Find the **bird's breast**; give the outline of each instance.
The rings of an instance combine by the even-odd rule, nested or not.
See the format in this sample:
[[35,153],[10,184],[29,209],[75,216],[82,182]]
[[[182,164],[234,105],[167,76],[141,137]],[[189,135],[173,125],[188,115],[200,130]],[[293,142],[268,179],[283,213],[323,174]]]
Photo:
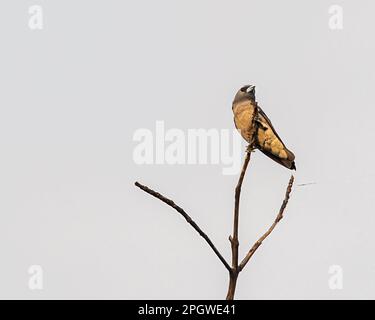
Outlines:
[[234,119],[236,127],[240,132],[243,138],[248,142],[250,142],[250,138],[252,122],[253,112],[254,114],[254,109],[250,103],[248,102],[243,102],[245,103],[240,103],[233,106]]

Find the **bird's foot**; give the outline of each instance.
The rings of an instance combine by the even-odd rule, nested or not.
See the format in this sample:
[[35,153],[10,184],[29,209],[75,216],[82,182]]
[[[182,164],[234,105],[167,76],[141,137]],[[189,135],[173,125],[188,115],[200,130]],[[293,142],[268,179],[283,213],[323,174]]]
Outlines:
[[246,149],[247,154],[248,153],[255,152],[255,146],[250,144],[249,144]]

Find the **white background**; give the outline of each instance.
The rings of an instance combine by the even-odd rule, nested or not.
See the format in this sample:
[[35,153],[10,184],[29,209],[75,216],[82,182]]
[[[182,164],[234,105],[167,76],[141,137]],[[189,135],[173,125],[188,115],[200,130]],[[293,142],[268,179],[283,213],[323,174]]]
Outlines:
[[[335,299],[346,298],[375,298],[374,215],[374,99],[375,44],[373,35],[375,6],[372,1],[164,1],[71,1],[1,1],[0,113],[0,298],[122,298],[173,298],[220,299],[226,296],[228,273],[207,245],[183,219],[169,207],[134,187],[134,181],[138,180],[172,198],[185,209],[210,236],[229,262],[234,192],[237,176],[223,176],[221,165],[136,165],[133,160],[133,134],[139,127],[154,130],[155,120],[164,120],[167,128],[202,128],[233,129],[231,102],[239,87],[248,83],[257,85],[257,99],[296,158],[296,184],[315,182],[308,186],[295,188],[284,218],[240,275],[236,295],[238,299],[283,298]],[[240,252],[242,257],[257,238],[273,222],[283,198],[290,172],[257,152],[253,158],[243,185],[240,225]],[[29,290],[28,267],[35,264],[43,266],[44,290]],[[328,7],[334,4],[342,5],[344,15],[344,30],[330,30]],[[343,290],[331,290],[328,285],[330,265],[340,265],[344,270]],[[43,7],[44,25],[42,31],[28,28],[30,6],[36,4]]]

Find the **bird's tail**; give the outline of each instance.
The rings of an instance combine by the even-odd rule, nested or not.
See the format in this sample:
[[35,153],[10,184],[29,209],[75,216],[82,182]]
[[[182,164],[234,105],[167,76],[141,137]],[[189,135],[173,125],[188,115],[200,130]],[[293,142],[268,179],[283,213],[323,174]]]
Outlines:
[[286,151],[288,156],[287,159],[283,159],[274,155],[274,154],[266,150],[259,149],[264,153],[264,154],[276,162],[287,168],[292,170],[296,170],[295,160],[294,162],[295,157],[293,153],[287,149],[285,147],[285,151]]

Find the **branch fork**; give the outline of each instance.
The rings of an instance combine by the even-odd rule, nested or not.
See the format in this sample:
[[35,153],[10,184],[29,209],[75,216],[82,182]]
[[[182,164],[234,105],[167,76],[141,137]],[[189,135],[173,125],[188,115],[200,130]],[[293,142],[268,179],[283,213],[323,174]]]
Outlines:
[[226,299],[229,300],[233,300],[235,293],[238,276],[265,239],[270,235],[276,226],[281,220],[289,200],[293,185],[294,179],[293,174],[290,178],[286,191],[285,196],[279,211],[273,223],[269,228],[254,244],[240,263],[239,262],[239,242],[238,238],[239,216],[239,209],[241,189],[245,174],[250,161],[251,155],[255,148],[255,135],[257,123],[255,121],[258,110],[256,108],[251,121],[253,130],[250,134],[251,137],[250,142],[246,150],[246,154],[244,162],[235,191],[235,200],[233,224],[233,234],[228,237],[231,244],[232,258],[231,267],[207,235],[183,209],[174,203],[174,201],[166,197],[144,185],[138,182],[134,182],[136,186],[145,192],[167,204],[178,212],[192,226],[211,248],[222,263],[229,273],[229,284]]

